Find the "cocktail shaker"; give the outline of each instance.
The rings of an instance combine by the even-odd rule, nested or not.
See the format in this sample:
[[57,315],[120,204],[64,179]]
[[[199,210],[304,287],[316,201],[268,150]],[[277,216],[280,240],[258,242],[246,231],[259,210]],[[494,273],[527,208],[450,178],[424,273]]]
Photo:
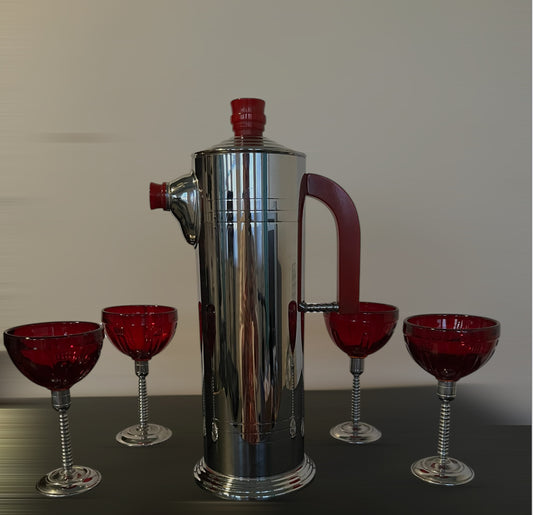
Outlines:
[[[262,136],[265,124],[264,100],[242,98],[231,101],[234,136],[213,147],[193,154],[191,173],[174,181],[150,185],[150,208],[170,210],[179,221],[186,241],[196,248],[198,266],[200,331],[203,374],[202,391],[204,455],[194,468],[194,477],[201,487],[221,497],[231,499],[264,499],[295,491],[309,483],[315,475],[315,464],[304,452],[304,312],[331,310],[347,313],[357,312],[359,304],[360,231],[356,208],[347,193],[334,182],[320,175],[306,173],[305,154],[289,149]],[[338,233],[338,298],[336,302],[310,305],[303,301],[303,224],[304,202],[307,195],[321,200],[331,209],[336,221]]]

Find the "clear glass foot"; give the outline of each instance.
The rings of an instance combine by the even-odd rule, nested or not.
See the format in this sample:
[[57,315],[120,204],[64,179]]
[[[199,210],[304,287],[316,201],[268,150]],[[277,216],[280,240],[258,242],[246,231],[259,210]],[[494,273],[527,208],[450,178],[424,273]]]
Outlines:
[[155,445],[168,440],[172,435],[172,431],[166,427],[149,423],[144,430],[138,425],[131,426],[123,430],[116,435],[116,440],[121,444],[133,447],[141,447]]
[[36,487],[39,492],[46,496],[53,497],[63,497],[75,495],[89,490],[98,485],[101,479],[101,475],[98,471],[87,467],[74,465],[68,473],[64,468],[59,468],[52,471],[39,480]]
[[441,460],[439,456],[434,456],[423,458],[413,463],[411,467],[412,473],[419,478],[424,481],[434,484],[450,486],[459,485],[467,483],[474,478],[474,471],[464,463],[453,458],[447,458],[443,467],[441,464]]
[[330,434],[332,437],[345,442],[353,444],[364,444],[376,441],[381,437],[381,432],[373,426],[363,422],[359,422],[356,426],[350,421],[338,424],[338,425],[330,429]]

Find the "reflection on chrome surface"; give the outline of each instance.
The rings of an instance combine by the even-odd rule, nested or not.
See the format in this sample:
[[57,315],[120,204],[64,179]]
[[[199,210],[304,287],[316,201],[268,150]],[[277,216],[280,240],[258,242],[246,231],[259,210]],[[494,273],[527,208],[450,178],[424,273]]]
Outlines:
[[[196,465],[194,475],[200,486],[222,497],[236,499],[268,498],[293,491],[310,482],[315,474],[314,463],[304,454],[303,349],[304,315],[305,311],[357,311],[359,279],[359,224],[355,206],[344,190],[334,182],[319,175],[306,173],[305,156],[262,137],[265,121],[263,100],[243,98],[232,101],[232,121],[235,137],[193,155],[192,173],[169,183],[150,184],[150,207],[171,211],[180,223],[186,240],[196,247],[200,296],[200,327],[203,369],[202,393],[204,456]],[[324,202],[334,214],[338,231],[339,304],[312,305],[303,303],[303,233],[304,199],[309,196]]]
[[204,455],[206,467],[223,474],[255,478],[280,474],[298,468],[303,461],[303,387],[302,314],[297,310],[298,228],[298,197],[304,157],[294,155],[228,152],[196,154],[195,169],[200,195],[201,227],[198,246],[204,379],[203,383],[205,428]]

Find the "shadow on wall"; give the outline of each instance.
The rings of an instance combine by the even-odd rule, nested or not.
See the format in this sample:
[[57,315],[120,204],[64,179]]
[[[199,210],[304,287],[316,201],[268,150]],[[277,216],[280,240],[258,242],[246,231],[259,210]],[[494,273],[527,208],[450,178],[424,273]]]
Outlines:
[[457,395],[463,395],[468,401],[476,402],[479,407],[495,414],[491,422],[492,425],[531,425],[531,418],[528,419],[528,411],[531,405],[531,392],[529,393],[528,402],[525,406],[522,395],[515,395],[511,386],[505,387],[492,385],[472,384],[465,384],[464,387],[459,383],[460,390]]

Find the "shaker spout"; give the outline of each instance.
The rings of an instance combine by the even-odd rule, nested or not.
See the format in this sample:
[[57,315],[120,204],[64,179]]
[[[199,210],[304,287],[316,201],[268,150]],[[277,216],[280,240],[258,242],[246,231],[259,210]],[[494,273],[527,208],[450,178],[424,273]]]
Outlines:
[[167,211],[171,211],[180,223],[184,237],[189,244],[196,246],[198,241],[199,229],[200,225],[199,218],[199,197],[197,179],[193,171],[191,174],[179,178],[171,182],[162,184],[150,183],[150,209],[163,209]]

